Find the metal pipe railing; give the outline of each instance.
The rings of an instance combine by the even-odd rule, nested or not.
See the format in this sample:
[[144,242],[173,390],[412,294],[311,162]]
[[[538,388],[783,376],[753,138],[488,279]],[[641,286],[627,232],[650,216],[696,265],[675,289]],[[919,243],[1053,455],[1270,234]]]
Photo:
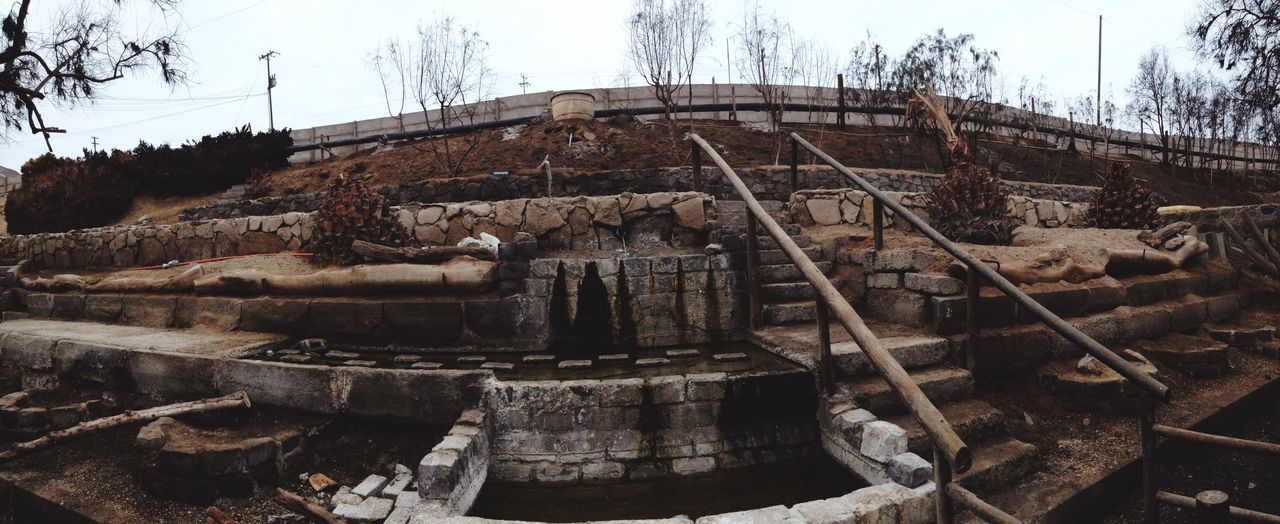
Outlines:
[[[916,418],[933,441],[937,450],[958,474],[967,471],[972,463],[971,452],[940,412],[913,381],[903,367],[888,352],[848,302],[817,267],[762,207],[745,184],[716,151],[699,135],[691,133],[688,137],[711,157],[745,203],[748,211],[768,233],[814,289],[818,299],[845,328],[881,376],[898,395],[910,413]],[[747,230],[748,239],[755,238],[755,231]]]
[[1166,402],[1170,399],[1170,391],[1167,386],[1138,369],[1034,300],[999,273],[933,228],[926,222],[821,150],[811,144],[798,134],[791,132],[790,138],[835,169],[872,197],[874,202],[879,203],[895,214],[895,219],[905,221],[948,253],[1012,299],[1017,304],[1059,334],[1084,350],[1150,394]]

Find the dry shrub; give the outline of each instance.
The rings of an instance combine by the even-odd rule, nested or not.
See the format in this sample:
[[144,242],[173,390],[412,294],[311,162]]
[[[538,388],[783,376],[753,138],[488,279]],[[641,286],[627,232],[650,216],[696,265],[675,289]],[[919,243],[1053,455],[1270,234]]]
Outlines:
[[1104,183],[1089,211],[1088,220],[1094,227],[1116,229],[1152,229],[1159,225],[1159,217],[1157,211],[1160,202],[1151,192],[1141,186],[1130,172],[1130,164],[1126,162],[1114,162],[1111,166]]

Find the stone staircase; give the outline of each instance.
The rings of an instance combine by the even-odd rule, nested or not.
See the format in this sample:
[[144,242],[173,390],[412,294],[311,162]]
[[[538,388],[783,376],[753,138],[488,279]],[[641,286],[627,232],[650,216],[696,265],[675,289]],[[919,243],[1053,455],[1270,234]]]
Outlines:
[[[766,325],[780,325],[815,322],[816,318],[813,289],[779,247],[774,239],[758,230],[757,237],[760,260],[762,319]],[[831,270],[832,264],[826,258],[822,246],[815,244],[812,238],[802,233],[799,225],[795,223],[784,202],[764,200],[760,204],[825,275]],[[746,235],[746,209],[744,201],[717,201],[717,214],[722,233]]]
[[237,202],[245,199],[248,190],[250,186],[249,184],[238,184],[230,187],[219,196],[216,202],[220,204]]

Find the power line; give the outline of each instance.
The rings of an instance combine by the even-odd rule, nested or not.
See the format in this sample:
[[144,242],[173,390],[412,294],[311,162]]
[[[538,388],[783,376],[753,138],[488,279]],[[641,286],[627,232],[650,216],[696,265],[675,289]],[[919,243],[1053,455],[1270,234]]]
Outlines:
[[201,22],[187,29],[188,32],[209,24],[259,6],[266,2],[266,0],[261,0],[253,4]]

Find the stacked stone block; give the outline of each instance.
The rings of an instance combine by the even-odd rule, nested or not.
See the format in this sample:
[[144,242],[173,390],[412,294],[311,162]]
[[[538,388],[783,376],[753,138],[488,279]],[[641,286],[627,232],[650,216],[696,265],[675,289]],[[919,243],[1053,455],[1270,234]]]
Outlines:
[[[843,224],[869,226],[873,223],[873,198],[863,191],[851,189],[831,189],[827,190],[803,190],[790,195],[790,210],[799,224],[828,226]],[[1011,195],[1008,200],[1007,214],[1017,223],[1045,228],[1086,226],[1085,215],[1089,204],[1076,202],[1039,199],[1018,195]],[[887,196],[924,220],[928,221],[926,193],[883,190]],[[885,208],[885,227],[911,228],[905,221],[894,221],[892,210]]]

